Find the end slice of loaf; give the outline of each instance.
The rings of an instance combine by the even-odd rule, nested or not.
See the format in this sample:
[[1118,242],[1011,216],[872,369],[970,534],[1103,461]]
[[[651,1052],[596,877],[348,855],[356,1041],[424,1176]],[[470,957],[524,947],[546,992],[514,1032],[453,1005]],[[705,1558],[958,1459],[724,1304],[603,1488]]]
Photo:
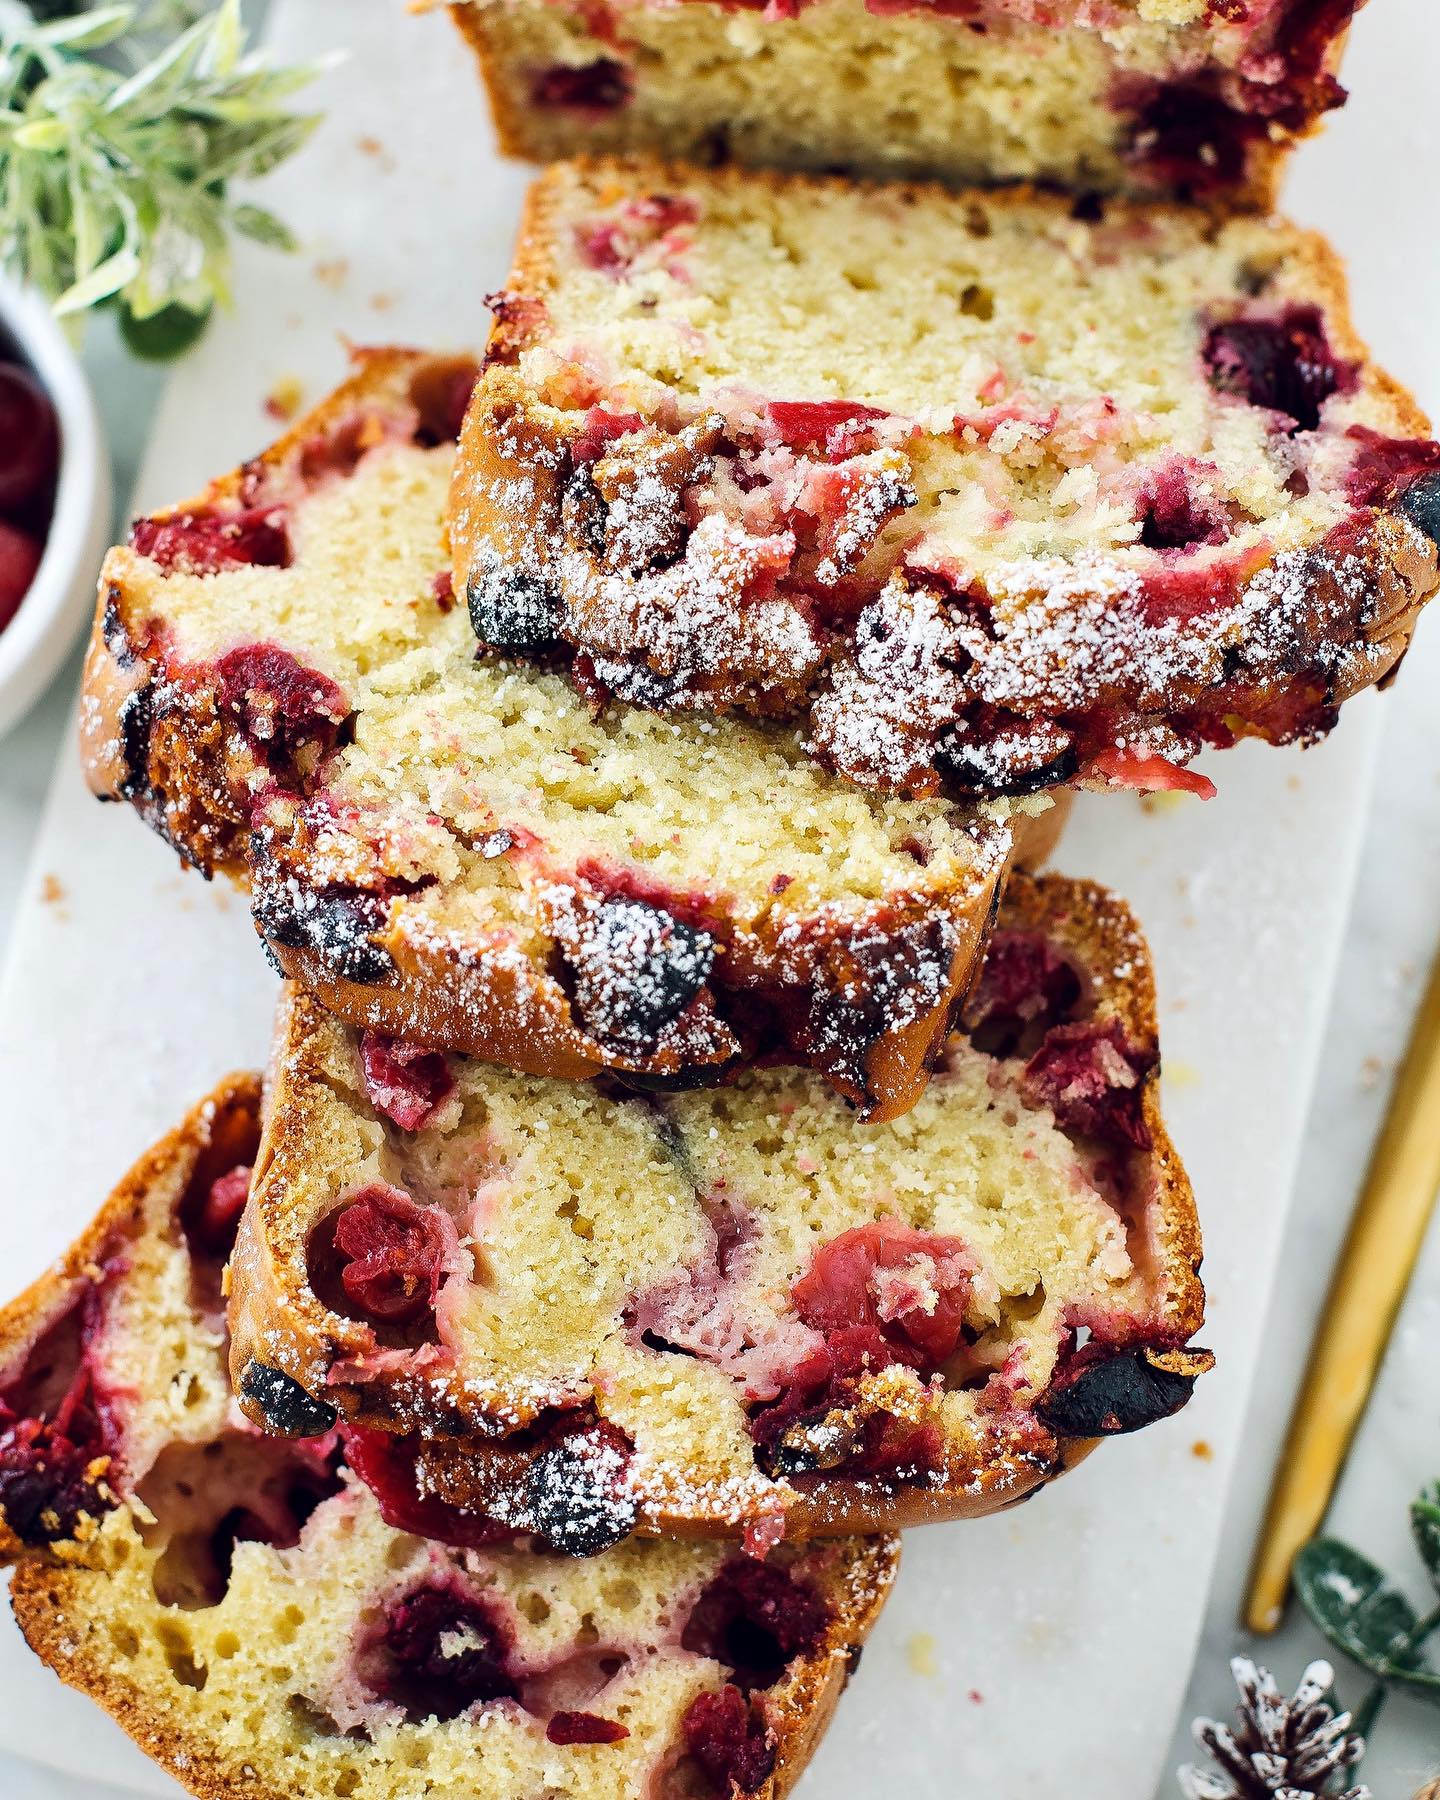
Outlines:
[[67,1683],[94,1697],[159,1762],[200,1799],[389,1800],[420,1785],[436,1800],[527,1800],[535,1794],[613,1800],[649,1793],[685,1800],[775,1799],[792,1785],[830,1714],[893,1578],[899,1547],[879,1537],[808,1550],[784,1547],[762,1565],[720,1545],[631,1542],[587,1561],[536,1555],[504,1528],[473,1526],[464,1549],[389,1528],[335,1431],[299,1444],[267,1436],[245,1423],[229,1393],[218,1285],[257,1141],[258,1081],[233,1078],[136,1166],[71,1253],[23,1298],[0,1311],[0,1519],[14,1571],[11,1602],[29,1643]]
[[1101,890],[1055,877],[1015,877],[962,1029],[914,1111],[889,1124],[859,1129],[843,1103],[805,1071],[750,1070],[724,1089],[647,1098],[530,1078],[347,1030],[293,988],[280,1010],[264,1138],[232,1268],[232,1368],[247,1411],[262,1422],[274,1380],[373,1432],[365,1472],[397,1520],[421,1505],[435,1535],[463,1533],[466,1509],[500,1516],[573,1549],[645,1532],[803,1536],[985,1513],[1028,1496],[1095,1445],[1178,1409],[1209,1357],[1188,1347],[1203,1318],[1199,1231],[1189,1185],[1158,1114],[1153,996],[1146,947],[1128,911]]
[[1440,451],[1412,400],[1369,361],[1350,324],[1342,268],[1324,241],[1281,222],[1117,201],[1079,206],[1040,192],[965,193],[670,166],[642,160],[562,164],[537,180],[462,440],[451,503],[454,579],[482,644],[567,665],[580,692],[618,697],[672,719],[728,713],[792,722],[819,763],[871,791],[968,798],[1029,793],[1065,783],[1212,788],[1182,767],[1202,746],[1322,737],[1344,700],[1394,669],[1440,576]]
[[1216,5],[1202,0],[972,0],[963,5],[817,0],[749,8],[707,0],[464,0],[451,13],[480,59],[505,151],[541,162],[584,152],[651,152],[694,160],[964,182],[1039,180],[1078,191],[1186,195],[1262,207],[1272,202],[1286,151],[1345,96],[1335,76],[1345,32],[1361,0]]
[[1001,816],[936,800],[880,800],[818,769],[788,728],[591,706],[556,672],[522,659],[480,657],[464,608],[453,604],[443,517],[459,420],[475,365],[395,350],[367,355],[357,376],[267,453],[185,505],[141,522],[105,562],[84,698],[87,767],[98,793],[128,800],[197,867],[249,879],[256,925],[279,964],[352,1022],[569,1080],[609,1069],[664,1086],[721,1078],[743,1056],[772,1055],[816,1067],[871,1117],[889,1117],[915,1099],[973,969],[1017,828]]

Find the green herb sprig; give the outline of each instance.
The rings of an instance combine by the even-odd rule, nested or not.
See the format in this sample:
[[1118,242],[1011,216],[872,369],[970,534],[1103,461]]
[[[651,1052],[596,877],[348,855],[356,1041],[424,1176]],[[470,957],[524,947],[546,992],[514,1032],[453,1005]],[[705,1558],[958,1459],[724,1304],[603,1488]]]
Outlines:
[[[1362,1737],[1371,1731],[1392,1687],[1401,1687],[1440,1706],[1440,1666],[1426,1651],[1427,1642],[1440,1630],[1440,1604],[1420,1612],[1397,1582],[1355,1548],[1333,1537],[1316,1537],[1297,1556],[1294,1573],[1295,1590],[1311,1620],[1333,1646],[1376,1678],[1367,1696],[1355,1710],[1354,1730]],[[1426,1486],[1410,1506],[1410,1521],[1414,1543],[1436,1592],[1440,1595],[1440,1481]]]
[[54,17],[57,8],[0,0],[0,261],[48,295],[62,317],[113,304],[132,349],[145,356],[173,356],[194,342],[215,304],[228,298],[233,233],[279,249],[295,247],[289,230],[272,212],[231,194],[232,182],[262,177],[301,147],[319,120],[290,110],[288,102],[319,72],[317,65],[279,69],[246,49],[239,0],[227,0],[202,14],[174,0],[95,5]]

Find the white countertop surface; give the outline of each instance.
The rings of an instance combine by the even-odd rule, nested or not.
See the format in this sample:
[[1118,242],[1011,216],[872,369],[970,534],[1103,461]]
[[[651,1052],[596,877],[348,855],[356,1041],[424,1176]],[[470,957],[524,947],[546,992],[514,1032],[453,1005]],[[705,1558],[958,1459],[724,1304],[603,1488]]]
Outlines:
[[[1365,835],[1356,905],[1346,939],[1294,1207],[1264,1332],[1260,1375],[1245,1418],[1243,1382],[1204,1416],[1205,1432],[1235,1471],[1203,1642],[1167,1769],[1186,1755],[1180,1728],[1195,1710],[1229,1712],[1228,1654],[1242,1642],[1234,1622],[1254,1531],[1310,1329],[1426,967],[1440,937],[1440,755],[1432,728],[1440,695],[1440,630],[1426,626],[1394,692],[1355,706],[1342,731],[1366,739],[1378,714],[1380,779]],[[1423,114],[1397,119],[1396,93],[1416,92],[1414,67],[1436,67],[1440,27],[1432,0],[1377,0],[1358,23],[1346,76],[1357,97],[1337,127],[1306,152],[1291,189],[1291,211],[1334,228],[1353,263],[1356,315],[1377,349],[1401,374],[1433,373],[1422,399],[1440,412],[1440,361],[1434,344],[1440,276],[1440,209],[1428,187],[1437,132]],[[1436,1234],[1404,1314],[1333,1523],[1367,1550],[1424,1583],[1406,1547],[1405,1504],[1423,1481],[1440,1473],[1440,1233]],[[73,665],[30,719],[0,745],[0,946],[43,867],[24,874],[42,800],[68,733],[75,675]],[[967,1702],[985,1654],[943,1655],[933,1677],[910,1672],[907,1637],[923,1620],[923,1608],[908,1605],[850,1698],[847,1713],[894,1681],[902,1712],[969,1708],[966,1731],[978,1740],[1012,1731],[1023,1706]],[[86,350],[115,450],[118,493],[128,492],[162,380],[126,365],[102,330]],[[1404,1800],[1440,1767],[1440,1712],[1392,1700],[1366,1771],[1379,1800]],[[9,1800],[101,1800],[103,1786],[0,1753],[0,1792]],[[1097,1630],[1112,1660],[1107,1729],[1122,1740],[1143,1721],[1153,1737],[1143,1668]],[[1225,1133],[1227,1119],[1209,1116],[1203,1096],[1226,1086],[1212,1045],[1210,1067],[1187,1067],[1172,1108],[1184,1117],[1186,1155],[1205,1162],[1196,1131]],[[1261,1648],[1288,1686],[1319,1642],[1300,1620]],[[1099,1478],[1055,1516],[1076,1529],[1075,1554],[1086,1553],[1085,1502],[1114,1505],[1126,1491],[1120,1480]],[[1077,1768],[1065,1791],[1084,1800],[1146,1800],[1151,1780],[1114,1775],[1100,1787]],[[342,37],[341,20],[400,11],[394,0],[305,0]],[[285,368],[283,344],[253,379],[251,410],[233,426],[246,449],[265,434],[253,400]],[[840,1772],[852,1765],[824,1752],[806,1792],[879,1793]],[[112,1778],[159,1793],[163,1787],[115,1732]],[[1379,137],[1392,167],[1403,149],[1407,161],[1379,195],[1355,176]],[[0,1741],[26,1741],[6,1726],[27,1706],[27,1686],[0,1692]],[[1106,872],[1090,814],[1075,849],[1087,870]],[[924,1533],[913,1541],[911,1563],[938,1569],[942,1538]],[[1209,1269],[1217,1319],[1222,1321],[1230,1252]],[[1066,1676],[1037,1639],[1036,1666],[1050,1682]],[[383,294],[366,292],[374,338],[383,334]],[[335,307],[335,323],[357,332],[355,295]],[[1342,1695],[1358,1700],[1364,1678],[1342,1666]],[[270,185],[269,199],[290,214],[284,170]],[[123,826],[143,838],[134,821],[97,813],[96,831]],[[1045,1621],[1043,1596],[1018,1592],[1015,1602]],[[1169,1554],[1187,1556],[1184,1519],[1175,1520]],[[514,171],[501,178],[498,206],[509,217]],[[397,21],[394,29],[433,35],[442,23]],[[1084,1618],[1070,1621],[1074,1652],[1083,1656]],[[1356,744],[1337,744],[1318,757],[1355,758]],[[1177,1643],[1188,1648],[1193,1622],[1177,1620]],[[1019,1800],[991,1784],[976,1788],[997,1800]],[[1397,218],[1402,200],[1413,212],[1402,236]],[[1277,1036],[1286,1038],[1294,1021],[1276,1020]],[[170,879],[154,856],[157,886]],[[36,1697],[49,1676],[35,1668]],[[190,486],[212,466],[191,468]],[[1164,979],[1167,945],[1157,944]],[[275,282],[292,299],[294,281]],[[1176,1792],[1167,1773],[1159,1793]]]

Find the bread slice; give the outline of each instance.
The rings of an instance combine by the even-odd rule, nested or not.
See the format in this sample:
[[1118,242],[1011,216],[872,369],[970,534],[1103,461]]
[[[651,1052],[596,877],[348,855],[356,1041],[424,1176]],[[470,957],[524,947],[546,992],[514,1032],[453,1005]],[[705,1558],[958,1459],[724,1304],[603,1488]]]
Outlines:
[[83,719],[89,780],[102,796],[127,799],[197,868],[250,878],[255,922],[279,965],[355,1024],[478,1054],[533,1073],[573,1080],[606,1068],[661,1085],[719,1078],[745,1054],[787,1057],[814,1067],[873,1118],[900,1112],[915,1099],[971,975],[1018,827],[997,813],[867,796],[817,768],[788,728],[591,707],[559,674],[528,662],[479,657],[466,613],[452,604],[443,521],[456,429],[475,365],[409,351],[366,353],[355,378],[263,456],[182,507],[136,523],[130,544],[109,553],[86,674]]
[[1082,207],[1040,192],[961,193],[631,162],[568,163],[537,180],[463,436],[451,502],[454,577],[482,643],[569,664],[577,686],[667,715],[732,713],[793,722],[820,763],[869,790],[966,798],[1030,792],[1063,782],[1212,788],[1180,767],[1202,746],[1321,737],[1344,699],[1393,671],[1440,576],[1440,451],[1412,400],[1369,361],[1350,324],[1341,266],[1322,240],[1281,222],[1111,201]]
[[334,1432],[301,1444],[264,1436],[235,1412],[226,1380],[223,1321],[213,1308],[246,1177],[231,1178],[232,1159],[256,1154],[258,1082],[234,1077],[135,1167],[72,1252],[26,1296],[0,1312],[0,1504],[15,1570],[11,1600],[27,1641],[66,1682],[93,1696],[162,1765],[202,1800],[389,1799],[422,1787],[435,1800],[525,1800],[540,1793],[597,1800],[784,1794],[824,1727],[892,1580],[899,1549],[885,1537],[779,1550],[762,1565],[719,1545],[633,1541],[587,1561],[535,1554],[505,1530],[472,1521],[467,1547],[448,1547],[386,1525],[370,1492],[346,1467],[353,1448]]
[[1287,149],[1345,96],[1335,77],[1346,29],[1361,0],[1241,0],[975,0],[954,4],[795,0],[759,7],[709,0],[467,0],[451,12],[479,56],[505,151],[541,162],[582,152],[648,151],[695,160],[969,182],[1037,180],[1084,192],[1176,193],[1262,207],[1272,202]]
[[1151,973],[1143,940],[1124,905],[1086,883],[1016,876],[962,1030],[914,1111],[891,1124],[858,1131],[844,1105],[807,1072],[753,1069],[725,1088],[658,1098],[542,1081],[345,1029],[293,988],[280,1008],[263,1144],[232,1267],[232,1373],[249,1416],[281,1429],[292,1398],[380,1433],[366,1472],[398,1517],[418,1495],[509,1519],[574,1549],[649,1531],[803,1536],[985,1513],[1025,1497],[1108,1436],[1177,1410],[1209,1356],[1186,1347],[1203,1320],[1199,1232],[1189,1186],[1159,1117]]

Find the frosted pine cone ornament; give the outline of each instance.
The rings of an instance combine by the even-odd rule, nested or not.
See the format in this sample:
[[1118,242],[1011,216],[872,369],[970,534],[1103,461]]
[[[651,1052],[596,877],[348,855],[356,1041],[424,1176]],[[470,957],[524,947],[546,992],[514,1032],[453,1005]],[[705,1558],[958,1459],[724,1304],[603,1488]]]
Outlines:
[[[1364,1739],[1352,1734],[1350,1713],[1336,1713],[1325,1697],[1333,1686],[1333,1668],[1321,1659],[1309,1665],[1291,1699],[1283,1697],[1272,1675],[1247,1658],[1235,1657],[1230,1664],[1241,1697],[1233,1728],[1212,1720],[1198,1719],[1193,1728],[1194,1739],[1218,1767],[1213,1771],[1187,1766],[1179,1771],[1180,1786],[1186,1800],[1305,1800],[1312,1796],[1331,1795],[1331,1783],[1359,1761],[1364,1751]],[[1368,1787],[1350,1786],[1332,1800],[1373,1800]]]

